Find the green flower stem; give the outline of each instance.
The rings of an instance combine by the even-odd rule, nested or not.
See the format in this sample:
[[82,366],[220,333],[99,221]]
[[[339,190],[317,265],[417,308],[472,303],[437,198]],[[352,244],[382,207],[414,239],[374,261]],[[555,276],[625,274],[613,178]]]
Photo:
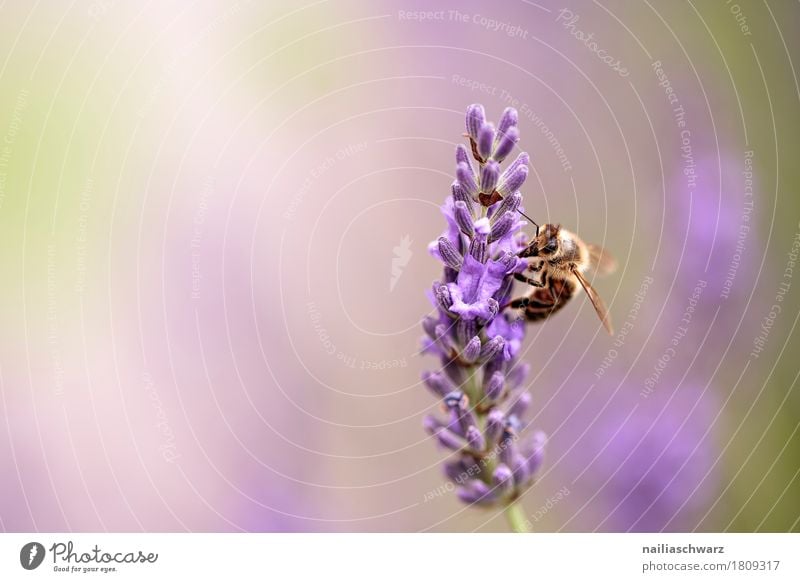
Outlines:
[[464,368],[467,375],[467,380],[463,387],[464,392],[469,399],[471,408],[472,406],[473,408],[480,399],[481,391],[481,387],[477,381],[477,368],[473,366]]
[[520,504],[516,500],[511,502],[506,506],[505,515],[510,525],[513,532],[518,533],[526,533],[530,532],[530,524],[525,515]]

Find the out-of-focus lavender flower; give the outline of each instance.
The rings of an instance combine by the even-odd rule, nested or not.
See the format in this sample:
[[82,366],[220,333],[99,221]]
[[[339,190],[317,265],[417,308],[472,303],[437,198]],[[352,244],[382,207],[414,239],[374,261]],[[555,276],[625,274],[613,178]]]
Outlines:
[[589,466],[583,478],[597,488],[598,507],[603,507],[600,521],[594,526],[600,531],[635,531],[640,532],[685,531],[703,527],[702,521],[716,495],[719,476],[715,470],[716,446],[712,424],[719,405],[711,388],[693,381],[681,381],[682,374],[671,375],[669,387],[653,395],[626,420],[620,414],[610,413],[600,422],[593,439],[576,456],[582,472]]
[[458,485],[458,497],[466,503],[487,506],[512,507],[516,499],[531,483],[542,460],[545,437],[541,432],[523,431],[531,400],[524,384],[527,367],[516,359],[525,334],[524,321],[513,319],[500,308],[510,300],[514,274],[525,268],[525,262],[516,255],[525,245],[517,234],[525,223],[520,220],[522,196],[517,190],[527,175],[527,154],[520,154],[503,175],[499,165],[518,142],[517,112],[508,108],[496,128],[487,122],[482,105],[472,105],[467,110],[466,125],[474,162],[463,145],[456,149],[456,180],[442,209],[449,227],[429,248],[432,255],[444,263],[443,279],[434,283],[430,297],[438,313],[425,319],[423,350],[439,356],[443,371],[422,376],[427,388],[442,401],[445,419],[429,416],[424,421],[425,430],[454,455],[445,463],[445,474]]
[[[698,300],[690,319],[688,338],[682,339],[681,346],[689,354],[701,349],[704,355],[700,367],[710,374],[724,355],[736,357],[736,349],[748,354],[752,347],[732,341],[744,313],[745,326],[753,324],[760,325],[761,314],[752,321],[746,321],[754,312],[746,307],[763,253],[752,242],[758,238],[757,221],[752,220],[753,195],[728,196],[728,192],[740,190],[743,177],[742,163],[723,151],[712,156],[697,156],[696,174],[691,176],[695,187],[691,190],[690,203],[678,205],[667,214],[666,226],[679,242],[670,254],[665,252],[657,267],[656,276],[661,278],[663,286],[673,288],[667,303],[677,319],[682,319],[692,295]],[[667,185],[675,193],[684,190],[688,179],[682,170]],[[719,308],[719,317],[714,316]]]

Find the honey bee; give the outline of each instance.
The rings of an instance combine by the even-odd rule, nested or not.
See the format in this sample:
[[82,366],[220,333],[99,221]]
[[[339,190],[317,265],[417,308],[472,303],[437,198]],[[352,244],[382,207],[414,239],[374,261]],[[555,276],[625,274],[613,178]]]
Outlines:
[[613,329],[606,305],[587,279],[587,275],[594,273],[602,275],[611,274],[616,268],[616,263],[612,257],[599,246],[585,243],[576,235],[557,225],[544,224],[540,229],[537,225],[537,233],[533,240],[519,253],[520,258],[528,259],[529,266],[526,271],[515,275],[516,279],[534,287],[528,295],[511,301],[507,307],[524,309],[525,317],[530,321],[537,321],[545,319],[562,308],[575,293],[578,283],[584,289],[608,334],[613,335]]

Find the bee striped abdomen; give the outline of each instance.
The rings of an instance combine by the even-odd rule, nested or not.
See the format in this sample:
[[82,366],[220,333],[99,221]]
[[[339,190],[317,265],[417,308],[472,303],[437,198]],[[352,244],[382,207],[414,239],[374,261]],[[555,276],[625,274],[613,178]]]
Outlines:
[[529,300],[525,309],[525,317],[530,321],[538,321],[548,317],[562,308],[574,294],[576,286],[570,279],[565,279],[549,278],[547,287],[537,289],[529,296]]

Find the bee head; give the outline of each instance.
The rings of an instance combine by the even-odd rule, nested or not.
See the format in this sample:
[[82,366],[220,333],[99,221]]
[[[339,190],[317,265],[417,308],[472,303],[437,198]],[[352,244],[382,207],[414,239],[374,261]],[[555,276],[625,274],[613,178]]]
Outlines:
[[559,239],[560,225],[546,224],[542,227],[539,237],[538,251],[540,256],[541,255],[547,256],[556,254],[558,252],[560,245]]

